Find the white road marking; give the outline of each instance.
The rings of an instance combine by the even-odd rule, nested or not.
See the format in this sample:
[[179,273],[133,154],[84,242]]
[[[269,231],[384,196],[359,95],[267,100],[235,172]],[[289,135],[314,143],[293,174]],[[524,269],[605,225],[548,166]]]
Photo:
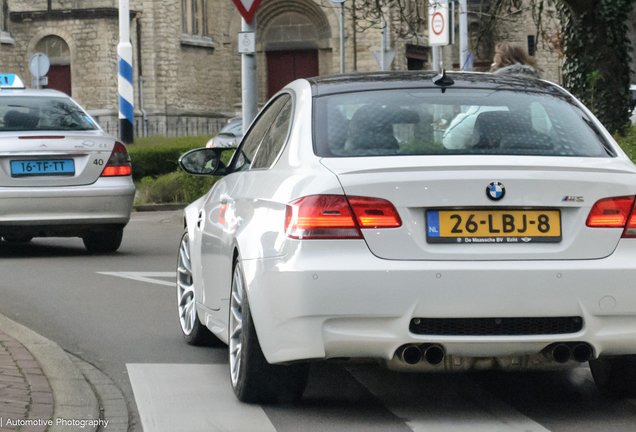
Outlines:
[[130,279],[138,281],[161,285],[170,286],[172,287],[175,286],[175,282],[171,282],[163,280],[152,278],[176,278],[177,274],[176,272],[95,272],[98,274],[107,275]]
[[381,373],[365,367],[348,367],[350,373],[395,415],[401,419],[415,432],[544,432],[548,430],[498,399],[468,379],[462,379],[461,385],[451,388],[445,388],[438,385],[441,381],[432,376],[391,373]]
[[235,398],[230,385],[229,369],[227,365],[175,364],[127,364],[128,371],[144,432],[247,432],[277,432],[261,407],[257,405],[243,404]]

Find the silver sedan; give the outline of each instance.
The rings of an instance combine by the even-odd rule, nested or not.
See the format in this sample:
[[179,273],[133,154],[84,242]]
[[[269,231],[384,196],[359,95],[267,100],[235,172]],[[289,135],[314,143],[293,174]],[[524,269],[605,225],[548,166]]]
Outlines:
[[34,237],[81,237],[89,252],[114,252],[121,244],[124,228],[130,219],[135,191],[132,179],[130,159],[126,147],[104,132],[94,120],[73,100],[65,94],[51,90],[26,90],[15,84],[9,86],[6,81],[0,90],[0,234],[6,242],[28,242]]

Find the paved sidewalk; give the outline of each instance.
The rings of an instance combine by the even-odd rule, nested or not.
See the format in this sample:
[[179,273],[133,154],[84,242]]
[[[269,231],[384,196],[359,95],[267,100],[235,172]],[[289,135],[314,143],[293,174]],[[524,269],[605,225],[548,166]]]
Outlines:
[[0,314],[0,432],[8,431],[31,432],[126,432],[129,426],[127,406],[123,394],[109,378],[93,366],[66,352],[57,344]]
[[[18,430],[26,432],[44,432],[47,426],[45,422],[52,421],[54,408],[53,393],[48,381],[39,364],[25,347],[16,340],[0,330],[0,430]],[[34,425],[18,425],[24,419],[39,423]]]

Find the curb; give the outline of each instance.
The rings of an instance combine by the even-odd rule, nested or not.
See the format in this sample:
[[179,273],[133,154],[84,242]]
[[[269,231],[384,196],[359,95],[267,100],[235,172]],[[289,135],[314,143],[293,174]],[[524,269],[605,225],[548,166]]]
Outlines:
[[153,204],[133,205],[133,211],[139,212],[160,211],[170,211],[179,210],[183,209],[189,205],[188,203],[165,203],[161,204]]
[[[128,414],[125,401],[119,389],[115,387],[108,377],[89,364],[71,356],[56,343],[47,339],[24,326],[0,314],[0,330],[21,343],[32,355],[39,364],[50,385],[53,395],[54,408],[53,413],[53,425],[48,428],[47,432],[81,432],[103,430],[98,426],[80,426],[56,425],[57,419],[78,420],[89,419],[93,420],[104,419],[108,410],[114,417],[114,429],[125,431],[128,425]],[[99,394],[100,389],[106,392],[105,396]],[[109,402],[101,405],[100,400]]]

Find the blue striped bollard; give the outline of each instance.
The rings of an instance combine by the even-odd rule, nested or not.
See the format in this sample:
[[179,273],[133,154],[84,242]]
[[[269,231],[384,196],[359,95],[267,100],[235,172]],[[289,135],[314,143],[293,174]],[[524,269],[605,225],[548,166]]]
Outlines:
[[132,45],[130,42],[130,23],[129,0],[119,0],[119,16],[120,38],[117,51],[118,55],[118,81],[119,103],[120,139],[124,144],[130,144],[134,142],[134,135],[133,131],[134,123],[134,99],[133,76],[133,54]]

